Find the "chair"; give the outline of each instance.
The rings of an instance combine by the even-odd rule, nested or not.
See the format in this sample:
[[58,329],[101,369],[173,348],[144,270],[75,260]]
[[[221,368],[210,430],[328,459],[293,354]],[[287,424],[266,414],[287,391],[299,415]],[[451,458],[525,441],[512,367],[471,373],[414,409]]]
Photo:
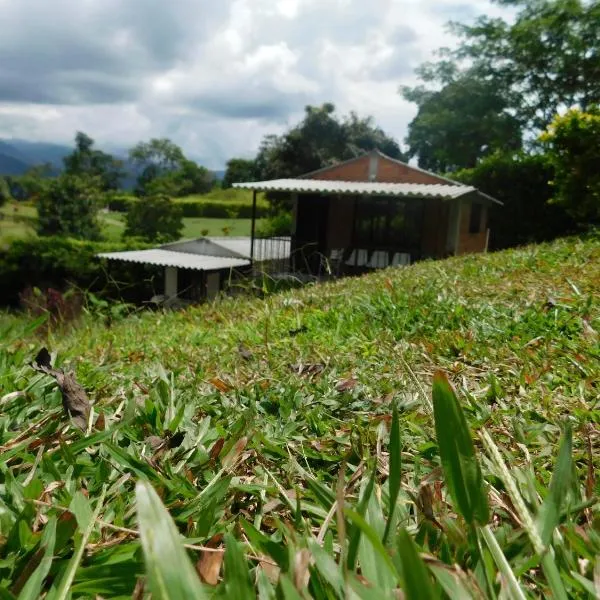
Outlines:
[[365,249],[352,250],[352,252],[349,259],[344,263],[349,266],[363,267],[366,266],[368,259],[368,251]]
[[411,264],[411,255],[408,253],[395,253],[393,257],[392,264],[394,266],[406,266]]
[[385,268],[389,266],[389,253],[386,251],[374,251],[367,266],[370,268],[376,269]]

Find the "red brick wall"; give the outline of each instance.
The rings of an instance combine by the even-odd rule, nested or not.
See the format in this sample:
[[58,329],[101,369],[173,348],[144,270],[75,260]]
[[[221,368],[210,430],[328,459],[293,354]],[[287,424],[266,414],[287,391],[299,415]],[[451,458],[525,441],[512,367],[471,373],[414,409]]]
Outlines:
[[[388,183],[449,184],[447,181],[435,175],[424,172],[378,155],[378,165],[376,181]],[[353,181],[359,181],[368,182],[371,156],[366,155],[345,164],[338,165],[309,176],[309,179]]]
[[344,164],[339,165],[318,173],[309,176],[310,179],[330,180],[351,181],[369,181],[369,170],[370,158],[368,155],[358,158],[357,160]]
[[440,258],[446,256],[446,241],[448,230],[449,208],[448,203],[440,200],[428,200],[425,204],[425,208],[421,249],[424,258]]
[[458,255],[485,251],[487,232],[487,207],[484,205],[481,216],[481,220],[479,233],[473,234],[469,233],[471,206],[471,202],[463,201],[461,211],[461,219],[458,246]]
[[410,167],[379,156],[379,163],[378,168],[377,181],[389,183],[406,183],[429,184],[449,184],[445,180],[434,175],[417,170]]

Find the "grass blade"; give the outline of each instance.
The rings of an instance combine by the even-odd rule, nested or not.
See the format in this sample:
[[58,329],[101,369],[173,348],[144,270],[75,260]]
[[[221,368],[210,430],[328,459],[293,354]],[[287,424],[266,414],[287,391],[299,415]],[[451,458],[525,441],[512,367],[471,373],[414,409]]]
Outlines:
[[45,526],[40,543],[40,550],[44,548],[44,553],[39,565],[29,578],[18,597],[18,600],[37,600],[41,594],[43,583],[51,568],[56,539],[56,528],[57,522],[55,517],[52,517]]
[[86,528],[82,531],[81,536],[76,544],[75,550],[73,555],[69,561],[61,579],[57,591],[48,595],[47,600],[64,600],[70,596],[70,588],[74,578],[75,574],[83,555],[85,547],[92,532],[95,524],[98,518],[103,505],[106,492],[106,486],[104,486],[101,495],[97,502],[96,508],[88,522]]
[[469,524],[486,524],[489,519],[489,507],[479,463],[475,454],[475,450],[467,422],[457,398],[445,375],[439,371],[434,377],[433,388],[433,401],[436,436],[446,483],[457,509]]
[[409,534],[403,529],[398,536],[398,550],[402,566],[404,585],[404,595],[407,600],[433,600],[438,598],[433,585],[427,568],[417,551],[415,544]]
[[[359,549],[361,535],[361,531],[359,527],[353,526],[350,531],[349,535],[349,539],[347,559],[347,563],[348,569],[352,570],[355,568]],[[371,475],[360,499],[357,509],[357,513],[364,518],[367,508],[369,502],[374,489],[375,480],[377,469],[373,468]]]
[[482,536],[487,545],[494,560],[497,566],[504,578],[507,584],[507,589],[512,600],[525,600],[526,598],[509,564],[496,539],[489,525],[481,528]]
[[388,539],[391,527],[394,521],[395,509],[401,486],[402,462],[401,454],[402,450],[401,434],[397,407],[394,402],[390,436],[389,455],[389,476],[388,480],[389,496],[389,502],[388,519],[384,536],[383,542],[386,543]]
[[227,593],[227,597],[234,598],[254,598],[255,596],[252,584],[251,584],[248,566],[246,559],[237,541],[231,534],[227,534],[224,539],[225,543],[224,572]]
[[572,431],[571,426],[567,423],[562,438],[555,468],[551,480],[548,494],[540,510],[538,521],[538,526],[543,544],[546,546],[551,542],[553,532],[559,523],[561,507],[569,489],[572,471]]
[[139,481],[136,487],[136,504],[141,541],[144,555],[149,586],[155,600],[177,600],[182,598],[200,600],[206,598],[197,575],[182,544],[180,535],[171,517],[153,487],[147,481]]

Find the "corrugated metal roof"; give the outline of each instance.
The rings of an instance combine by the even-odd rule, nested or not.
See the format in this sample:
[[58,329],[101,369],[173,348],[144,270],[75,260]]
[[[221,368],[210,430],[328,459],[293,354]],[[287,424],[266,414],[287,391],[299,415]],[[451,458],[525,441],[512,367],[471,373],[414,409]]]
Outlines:
[[471,186],[443,184],[386,183],[380,182],[363,182],[308,179],[280,179],[268,181],[239,183],[234,183],[233,187],[251,190],[308,193],[313,192],[325,194],[345,194],[390,196],[397,197],[432,198],[453,199],[477,191]]
[[[254,250],[255,260],[278,260],[290,257],[291,251],[291,237],[276,237],[264,239],[256,238]],[[207,239],[230,252],[243,257],[250,258],[252,242],[251,237],[211,237]]]
[[162,249],[148,249],[137,251],[127,251],[97,254],[99,257],[111,260],[117,260],[162,266],[169,266],[204,271],[208,271],[240,267],[249,265],[251,261],[240,258],[233,258],[201,255],[183,252],[179,252]]

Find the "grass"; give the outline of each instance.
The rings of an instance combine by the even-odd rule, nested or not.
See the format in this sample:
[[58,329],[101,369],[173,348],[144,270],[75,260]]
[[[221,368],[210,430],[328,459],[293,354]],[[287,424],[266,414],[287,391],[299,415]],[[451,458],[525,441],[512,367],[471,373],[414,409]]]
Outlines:
[[[251,191],[231,188],[227,189],[216,188],[206,194],[196,194],[175,199],[175,202],[179,202],[194,201],[202,203],[225,203],[229,202],[239,204],[244,204],[251,205],[253,196]],[[268,206],[268,202],[265,198],[265,194],[261,192],[257,194],[257,204],[261,206]]]
[[[600,549],[597,468],[600,363],[598,282],[600,278],[600,239],[589,237],[499,253],[424,263],[258,299],[232,298],[178,312],[135,312],[108,325],[98,308],[73,325],[41,334],[27,318],[6,314],[0,318],[0,443],[3,459],[0,468],[0,587],[3,599],[16,597],[28,584],[31,599],[44,590],[51,597],[143,598],[144,589],[157,598],[397,598],[400,589],[406,598],[586,598],[596,596]],[[88,431],[82,432],[65,420],[55,381],[28,366],[42,344],[56,354],[55,365],[73,370],[94,403]]]
[[[10,243],[12,240],[35,235],[35,220],[37,216],[35,206],[8,204],[0,208],[0,213],[4,218],[0,219],[0,244]],[[224,228],[228,230],[227,235],[236,236],[246,236],[251,234],[251,219],[224,219],[202,218],[183,218],[184,228],[182,236],[184,239],[197,238],[203,235],[218,236],[225,235]],[[99,217],[101,222],[103,235],[109,241],[120,241],[125,228],[124,215],[116,212],[106,213],[100,212]],[[258,219],[257,224],[262,222]]]

